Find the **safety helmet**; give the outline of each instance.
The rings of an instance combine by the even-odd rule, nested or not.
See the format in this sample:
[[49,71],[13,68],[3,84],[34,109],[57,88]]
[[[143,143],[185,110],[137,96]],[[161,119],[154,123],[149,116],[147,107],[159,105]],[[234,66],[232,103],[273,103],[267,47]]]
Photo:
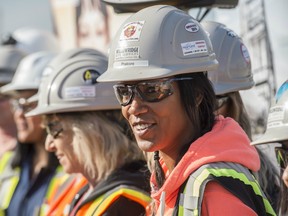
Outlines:
[[58,40],[54,34],[46,30],[39,29],[30,27],[23,27],[18,29],[17,29],[12,33],[10,37],[11,37],[15,40],[15,44],[18,48],[23,50],[28,53],[32,53],[42,51],[49,51],[56,52],[60,50],[60,45]]
[[11,45],[2,45],[4,46],[0,46],[0,85],[6,84],[11,82],[18,65],[22,59],[23,58],[26,56],[26,53],[16,48],[15,46]]
[[241,90],[248,89],[254,86],[254,82],[251,67],[251,61],[249,53],[241,38],[235,33],[224,25],[220,23],[209,21],[205,21],[201,23],[204,28],[207,32],[209,36],[218,61],[219,65],[217,69],[208,73],[208,78],[212,81],[216,95],[219,95],[227,93]]
[[33,110],[27,113],[26,116],[31,116],[56,113],[76,112],[98,110],[109,110],[120,109],[120,106],[116,98],[112,87],[114,83],[97,83],[96,79],[107,69],[107,58],[105,59],[101,56],[98,58],[94,56],[84,55],[75,57],[68,60],[49,75],[47,79],[43,80],[43,84],[39,90],[39,98],[37,107]]
[[128,18],[122,25],[116,34],[110,48],[108,70],[97,79],[101,82],[114,81],[126,81],[161,78],[181,74],[207,71],[216,69],[217,65],[217,61],[208,36],[200,24],[192,17],[183,11],[172,6],[162,5],[156,5],[141,10]]
[[38,90],[38,89],[43,72],[45,67],[53,57],[55,57],[56,53],[52,52],[42,51],[43,52],[38,52],[31,54],[30,54],[22,59],[19,65],[13,78],[11,83],[8,84],[1,87],[1,93],[6,94],[14,94],[19,90]]
[[288,140],[288,81],[284,82],[277,92],[272,106],[271,107],[269,111],[267,125],[264,135],[257,140],[251,143],[251,145],[262,144],[268,143],[279,142]]
[[[104,58],[107,62],[107,56],[99,51],[94,49],[88,48],[72,48],[74,49],[67,50],[60,53],[55,56],[48,64],[45,68],[41,78],[40,87],[38,88],[41,88],[44,79],[46,79],[52,72],[56,70],[56,68],[61,66],[61,64],[65,63],[65,61],[78,56],[86,55],[93,56],[96,58]],[[34,102],[38,101],[39,93],[38,91],[37,93],[28,99],[28,102]]]

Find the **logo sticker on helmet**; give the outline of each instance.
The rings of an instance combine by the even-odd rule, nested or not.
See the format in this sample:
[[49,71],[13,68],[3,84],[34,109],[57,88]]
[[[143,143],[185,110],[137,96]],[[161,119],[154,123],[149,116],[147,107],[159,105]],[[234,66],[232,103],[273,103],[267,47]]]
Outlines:
[[276,103],[277,103],[279,99],[283,96],[285,92],[288,92],[288,80],[284,82],[281,86],[277,92],[275,97],[276,99]]
[[115,51],[115,60],[132,59],[139,59],[139,47],[137,46],[133,47],[131,47],[117,48]]
[[69,99],[84,98],[91,98],[96,96],[96,86],[76,86],[72,87],[66,87],[64,90],[64,95],[65,99]]
[[278,106],[270,108],[270,111],[268,116],[267,125],[267,129],[269,128],[278,127],[283,125],[283,122],[285,114],[285,108],[282,106]]
[[149,62],[146,60],[140,60],[136,61],[126,61],[114,62],[113,67],[116,68],[134,67],[147,67],[149,66]]
[[193,22],[190,22],[186,24],[185,27],[186,31],[193,33],[200,31],[199,30],[199,26]]
[[100,73],[95,70],[86,70],[83,74],[83,79],[85,83],[90,84],[95,84],[98,82],[96,81],[97,79],[100,75]]
[[244,58],[247,64],[250,64],[250,56],[248,50],[244,44],[241,44],[241,51],[242,55]]
[[184,56],[191,55],[195,54],[208,52],[207,46],[205,41],[203,40],[197,40],[199,41],[194,41],[183,43],[181,43],[182,51]]
[[132,22],[128,23],[124,26],[122,31],[120,35],[119,41],[139,41],[140,35],[145,21],[135,21],[137,22]]

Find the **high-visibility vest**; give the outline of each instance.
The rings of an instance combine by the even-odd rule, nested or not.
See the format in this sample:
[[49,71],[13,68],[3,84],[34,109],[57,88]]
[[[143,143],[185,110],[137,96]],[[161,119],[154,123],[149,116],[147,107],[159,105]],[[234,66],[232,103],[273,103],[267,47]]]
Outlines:
[[98,216],[103,214],[115,200],[117,200],[120,196],[125,197],[143,206],[145,210],[149,205],[151,201],[150,195],[146,192],[141,190],[138,188],[130,186],[125,185],[121,185],[106,193],[81,207],[76,214],[76,216]]
[[[14,152],[7,152],[0,158],[0,195],[1,199],[0,200],[0,216],[5,216],[5,212],[8,208],[13,196],[15,190],[18,184],[20,176],[20,168],[18,167],[12,170],[11,164]],[[53,177],[49,183],[46,194],[44,200],[44,204],[35,211],[35,215],[45,215],[45,211],[47,211],[46,207],[45,202],[49,203],[50,200],[54,195],[57,190],[57,188],[61,185],[63,181],[68,178],[68,175],[64,173],[62,167],[59,166],[56,171],[56,173]]]
[[[255,211],[259,215],[276,215],[271,205],[265,195],[262,191],[257,181],[247,168],[239,164],[226,162],[218,162],[214,163],[205,164],[191,174],[184,188],[183,193],[181,193],[179,198],[178,216],[201,216],[201,208],[205,187],[209,181],[216,181],[226,189],[241,200],[244,203]],[[250,191],[246,194],[243,193],[243,190]],[[252,196],[253,196],[253,199],[248,198]],[[253,200],[254,204],[250,201]]]

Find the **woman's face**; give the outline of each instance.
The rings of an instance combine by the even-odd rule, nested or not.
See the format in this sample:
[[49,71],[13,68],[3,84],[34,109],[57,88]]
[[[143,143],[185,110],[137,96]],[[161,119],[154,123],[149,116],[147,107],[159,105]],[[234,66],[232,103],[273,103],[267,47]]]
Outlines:
[[17,95],[12,101],[14,112],[14,120],[17,128],[17,132],[18,140],[22,143],[31,143],[36,144],[42,142],[45,137],[45,132],[41,126],[42,120],[41,116],[25,117],[25,113],[36,107],[37,103],[29,103],[28,104],[27,99],[36,93],[35,91],[27,90],[23,91],[20,91]]
[[46,130],[48,135],[47,136],[45,144],[45,149],[50,152],[54,152],[56,156],[63,168],[66,173],[82,173],[82,167],[75,153],[73,145],[73,131],[69,128],[64,128],[62,124],[64,120],[59,121],[59,119],[55,118],[51,119],[45,123]]
[[131,102],[126,106],[122,106],[122,112],[125,118],[128,120],[137,141],[139,147],[144,151],[152,152],[153,151],[159,150],[167,154],[177,155],[181,147],[188,142],[191,141],[192,134],[191,123],[182,104],[178,87],[176,82],[171,82],[172,86],[174,90],[173,94],[157,102],[147,102],[143,100],[136,94]]

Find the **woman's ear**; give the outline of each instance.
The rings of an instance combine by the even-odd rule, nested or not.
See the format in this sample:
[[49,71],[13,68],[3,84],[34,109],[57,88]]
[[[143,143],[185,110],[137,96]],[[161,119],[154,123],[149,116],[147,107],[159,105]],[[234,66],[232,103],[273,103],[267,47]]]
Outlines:
[[198,108],[201,103],[203,99],[203,95],[202,94],[198,94],[196,98],[196,105]]

